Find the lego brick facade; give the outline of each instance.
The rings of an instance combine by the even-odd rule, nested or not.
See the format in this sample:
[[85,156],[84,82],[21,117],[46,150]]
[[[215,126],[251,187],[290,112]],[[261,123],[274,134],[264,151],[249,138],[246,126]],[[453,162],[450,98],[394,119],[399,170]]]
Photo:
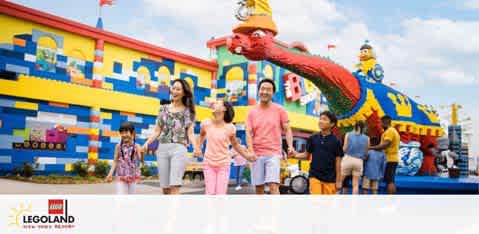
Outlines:
[[[321,95],[321,91],[309,81],[292,73],[286,69],[278,66],[266,61],[257,62],[249,61],[242,56],[234,55],[227,51],[225,45],[218,45],[214,48],[218,64],[217,84],[216,85],[218,96],[223,96],[229,99],[233,104],[241,106],[254,104],[257,94],[257,83],[262,79],[266,78],[273,79],[279,91],[273,96],[273,101],[285,107],[288,112],[299,114],[298,118],[306,117],[319,116],[320,112],[328,108],[326,99]],[[314,128],[303,128],[303,130],[310,131],[314,131]],[[295,79],[287,79],[293,75]],[[291,121],[294,121],[295,115]]]
[[[161,100],[169,99],[169,88],[171,81],[177,78],[184,79],[193,87],[197,109],[197,132],[199,128],[199,122],[211,116],[207,107],[210,100],[225,97],[235,105],[236,113],[235,121],[239,136],[244,141],[244,124],[249,106],[256,104],[257,84],[262,78],[274,79],[279,90],[273,100],[285,106],[289,113],[292,127],[298,131],[312,132],[317,130],[317,116],[320,110],[328,107],[316,87],[300,78],[291,81],[282,79],[288,71],[267,62],[253,63],[240,58],[235,61],[229,52],[219,50],[217,62],[206,61],[107,32],[7,2],[1,2],[0,24],[3,28],[0,37],[0,174],[9,173],[25,163],[32,163],[37,174],[66,173],[72,171],[72,163],[81,160],[92,162],[99,160],[112,160],[114,145],[120,141],[118,129],[121,122],[130,121],[136,126],[136,143],[142,144],[153,129]],[[156,165],[156,157],[151,153],[145,157],[147,165]],[[295,144],[305,144],[298,139]]]
[[[135,125],[137,143],[142,144],[155,125],[157,111],[161,100],[169,99],[169,85],[174,78],[186,79],[194,88],[196,105],[205,105],[205,99],[210,96],[210,88],[213,71],[173,59],[150,54],[140,50],[134,50],[106,41],[70,32],[62,28],[48,27],[39,22],[34,22],[17,17],[1,14],[0,23],[4,29],[0,37],[0,170],[2,174],[11,172],[25,163],[32,163],[37,174],[64,173],[72,170],[72,163],[81,160],[93,162],[97,160],[112,160],[114,145],[120,141],[118,129],[121,122],[130,121]],[[156,157],[150,154],[145,157],[147,164],[156,164]],[[208,113],[205,108],[199,107],[199,118],[204,118]]]

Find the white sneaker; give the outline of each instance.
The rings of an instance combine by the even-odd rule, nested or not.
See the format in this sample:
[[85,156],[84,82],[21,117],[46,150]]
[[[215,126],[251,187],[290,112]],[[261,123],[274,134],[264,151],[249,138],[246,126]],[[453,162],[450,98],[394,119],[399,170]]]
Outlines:
[[243,188],[239,185],[234,189],[237,191],[241,190]]

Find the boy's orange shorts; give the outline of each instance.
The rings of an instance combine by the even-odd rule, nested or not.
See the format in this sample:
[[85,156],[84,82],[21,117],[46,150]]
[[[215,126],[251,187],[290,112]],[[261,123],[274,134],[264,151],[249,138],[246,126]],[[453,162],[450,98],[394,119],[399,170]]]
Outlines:
[[336,189],[336,185],[335,183],[325,182],[319,180],[311,176],[309,180],[310,194],[315,195],[335,195],[337,191]]

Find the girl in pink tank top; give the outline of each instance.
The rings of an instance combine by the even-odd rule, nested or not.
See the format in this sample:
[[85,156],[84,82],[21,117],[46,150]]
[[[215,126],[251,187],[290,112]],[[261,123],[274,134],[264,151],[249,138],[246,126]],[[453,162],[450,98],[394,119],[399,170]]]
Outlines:
[[[249,160],[254,161],[254,157],[246,149],[242,148],[236,138],[236,129],[232,122],[234,115],[234,111],[232,106],[230,103],[222,101],[216,101],[211,106],[213,114],[213,119],[204,121],[201,125],[200,136],[198,139],[198,146],[203,145],[204,140],[207,140],[206,149],[204,156],[203,167],[203,171],[205,179],[205,193],[208,195],[223,195],[227,193],[228,181],[229,181],[231,157],[229,153],[229,148],[230,144],[242,156]],[[194,157],[199,157],[202,153],[198,150],[194,152]]]

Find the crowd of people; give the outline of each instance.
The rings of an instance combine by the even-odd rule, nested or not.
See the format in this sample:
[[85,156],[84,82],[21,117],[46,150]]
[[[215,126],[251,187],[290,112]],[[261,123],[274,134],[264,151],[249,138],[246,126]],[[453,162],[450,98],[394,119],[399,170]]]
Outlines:
[[[212,118],[201,122],[200,132],[198,136],[193,133],[196,114],[191,88],[185,80],[177,79],[171,85],[171,103],[161,105],[154,131],[142,146],[135,143],[135,129],[131,123],[125,122],[120,127],[121,142],[116,146],[113,163],[106,181],[112,181],[115,175],[118,194],[130,194],[135,192],[135,185],[140,179],[140,166],[145,152],[153,141],[158,140],[157,155],[160,184],[164,194],[180,194],[184,172],[189,161],[187,155],[187,146],[193,145],[193,157],[204,157],[203,168],[205,183],[205,195],[223,195],[227,193],[230,174],[230,165],[233,158],[237,176],[237,190],[241,189],[241,173],[249,161],[251,172],[251,183],[255,188],[256,194],[265,194],[265,186],[271,194],[279,194],[281,161],[283,156],[282,135],[285,135],[287,147],[287,157],[311,160],[309,174],[309,194],[326,194],[349,193],[343,186],[345,179],[352,178],[352,194],[358,194],[360,181],[363,192],[377,194],[379,181],[383,179],[387,186],[387,193],[395,194],[395,172],[398,164],[399,134],[391,125],[391,117],[383,116],[381,120],[384,131],[380,138],[369,138],[366,134],[366,123],[358,120],[351,132],[345,134],[344,139],[340,139],[331,132],[337,123],[337,117],[331,111],[325,111],[320,114],[318,123],[320,131],[307,139],[306,152],[297,153],[293,146],[293,135],[286,110],[272,101],[276,88],[274,81],[270,79],[262,79],[258,85],[259,103],[247,114],[246,127],[246,147],[241,145],[241,140],[236,137],[236,129],[232,122],[235,114],[233,107],[229,102],[218,100],[211,104]],[[202,152],[203,144],[206,139],[206,151]]]

